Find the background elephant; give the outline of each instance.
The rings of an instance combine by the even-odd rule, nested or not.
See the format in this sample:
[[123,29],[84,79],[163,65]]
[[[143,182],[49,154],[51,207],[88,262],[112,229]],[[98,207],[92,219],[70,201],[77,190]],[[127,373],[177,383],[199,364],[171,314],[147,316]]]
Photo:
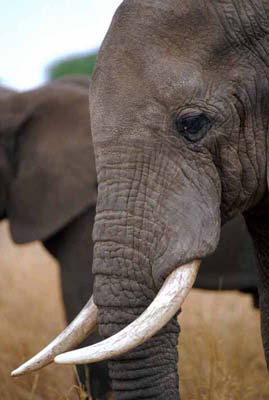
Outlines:
[[[174,310],[175,303],[158,303],[169,282],[180,285],[174,277],[181,270],[194,271],[200,259],[204,259],[215,251],[219,240],[221,225],[243,212],[258,255],[258,262],[263,340],[266,358],[269,364],[268,312],[269,308],[268,222],[267,151],[268,119],[268,55],[269,7],[266,1],[222,2],[187,1],[125,0],[116,13],[100,52],[92,82],[90,100],[91,123],[98,179],[98,198],[94,229],[94,301],[98,311],[99,330],[102,336],[109,339],[97,346],[57,356],[56,363],[92,362],[96,359],[110,359],[109,368],[113,389],[118,399],[178,399],[177,346],[179,328],[176,317],[166,324],[163,310]],[[134,342],[129,344],[126,330],[119,334],[125,345],[117,342],[118,353],[113,353],[114,335],[126,327]],[[145,311],[155,318],[144,321],[142,334],[140,323]],[[148,338],[145,329],[151,328],[157,320],[156,328]],[[159,308],[151,313],[156,296]]]
[[[9,220],[11,236],[16,243],[21,244],[39,240],[58,261],[60,265],[61,284],[67,322],[71,321],[84,304],[88,296],[89,284],[92,285],[91,263],[93,246],[91,236],[91,230],[95,213],[96,195],[96,179],[94,159],[89,128],[90,124],[88,106],[89,78],[82,76],[72,76],[67,78],[63,78],[38,89],[21,93],[5,88],[0,88],[0,216]],[[91,370],[91,386],[94,398],[102,398],[103,393],[108,391],[107,369],[101,364]],[[85,367],[79,369],[81,382],[85,383]],[[97,340],[94,336],[85,342],[89,344]],[[102,387],[100,383],[100,376],[102,376]]]
[[[17,243],[25,243],[40,239],[49,252],[59,261],[63,297],[68,323],[72,320],[85,303],[93,286],[93,280],[90,267],[93,258],[91,232],[94,223],[96,196],[96,177],[93,150],[89,133],[88,98],[89,80],[82,76],[73,76],[60,79],[41,88],[24,93],[19,93],[2,88],[0,93],[1,159],[1,189],[6,195],[1,202],[2,218],[9,218],[12,239]],[[197,287],[212,289],[238,289],[251,291],[256,289],[256,279],[252,246],[242,216],[240,218],[227,224],[223,230],[219,250],[205,262],[197,281]],[[94,398],[106,398],[106,393],[110,390],[106,363],[101,363],[91,367],[91,386]],[[100,340],[99,336],[96,332],[85,344]],[[79,369],[82,382],[85,382],[84,367]]]

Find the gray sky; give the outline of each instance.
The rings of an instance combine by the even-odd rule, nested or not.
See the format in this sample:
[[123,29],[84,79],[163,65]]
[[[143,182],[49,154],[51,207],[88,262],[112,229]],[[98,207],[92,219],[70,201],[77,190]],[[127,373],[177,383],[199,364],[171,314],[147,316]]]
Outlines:
[[107,30],[116,9],[123,0],[12,0],[1,3],[0,26],[0,52],[1,56],[0,69],[0,79],[3,84],[19,89],[29,89],[45,81],[45,67],[56,59],[72,54],[83,53],[96,48],[100,45]]

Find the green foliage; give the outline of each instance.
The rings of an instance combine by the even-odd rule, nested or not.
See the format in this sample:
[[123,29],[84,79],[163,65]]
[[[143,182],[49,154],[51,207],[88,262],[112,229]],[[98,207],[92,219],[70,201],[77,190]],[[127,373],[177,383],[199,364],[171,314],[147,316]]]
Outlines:
[[49,80],[54,80],[63,76],[73,74],[84,74],[89,76],[92,74],[96,61],[97,53],[93,53],[88,55],[82,56],[76,56],[68,58],[58,61],[54,63],[48,68],[47,72]]

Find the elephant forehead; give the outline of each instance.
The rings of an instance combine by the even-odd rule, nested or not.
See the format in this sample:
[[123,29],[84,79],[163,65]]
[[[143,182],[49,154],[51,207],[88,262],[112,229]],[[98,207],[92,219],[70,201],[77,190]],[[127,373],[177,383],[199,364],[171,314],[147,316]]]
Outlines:
[[[145,50],[148,44],[153,49],[162,45],[167,46],[171,51],[173,46],[183,48],[189,47],[192,43],[197,49],[201,39],[206,38],[208,44],[211,40],[215,40],[216,34],[210,34],[216,27],[213,16],[212,7],[204,6],[204,2],[195,0],[181,1],[169,0],[164,2],[156,1],[137,1],[124,1],[114,16],[113,21],[103,47],[113,47],[113,54],[120,52],[128,43],[128,48],[132,47],[132,52],[143,50],[146,57],[150,56]],[[203,36],[203,32],[207,32],[207,36]],[[196,42],[192,42],[195,37]],[[143,35],[143,40],[140,39]]]
[[[148,9],[147,17],[150,16],[150,12],[156,16],[161,16],[171,20],[173,17],[180,18],[182,23],[186,24],[191,20],[199,18],[214,11],[224,12],[228,18],[235,18],[247,27],[254,23],[254,25],[260,25],[267,24],[265,19],[268,19],[269,5],[267,0],[227,0],[223,1],[219,0],[147,0],[125,0],[119,8],[118,11],[118,15],[122,15],[126,12],[132,14],[136,10],[140,10],[142,17]],[[199,26],[204,22],[199,20]]]
[[181,55],[185,48],[190,56],[194,49],[201,58],[201,52],[214,51],[223,52],[228,50],[234,52],[238,51],[238,46],[256,44],[255,41],[267,37],[269,29],[269,2],[262,0],[251,1],[247,0],[229,0],[223,1],[213,0],[209,1],[199,0],[169,0],[165,1],[149,0],[145,1],[137,0],[125,0],[119,8],[115,16],[108,36],[105,42],[111,46],[115,45],[113,52],[117,52],[128,44],[128,49],[134,52],[144,50],[140,55],[140,63],[143,56],[147,58],[151,56],[151,49],[162,46],[166,47],[171,52],[180,50]]
[[145,16],[147,17],[152,16],[161,16],[170,19],[174,17],[182,17],[186,20],[186,17],[194,17],[199,14],[201,17],[201,13],[205,8],[205,2],[200,0],[165,0],[167,1],[159,0],[124,0],[118,10],[117,15],[119,16],[126,15],[127,12],[131,15],[136,11],[140,12],[142,17]]
[[[96,72],[94,78],[93,93],[96,94],[95,87],[98,93],[115,93],[115,83],[118,89],[127,99],[131,92],[134,97],[134,91],[144,96],[145,92],[156,95],[152,90],[159,89],[166,93],[170,90],[186,88],[190,96],[192,89],[197,89],[207,80],[202,73],[212,76],[207,71],[218,70],[226,65],[237,64],[248,33],[255,33],[258,39],[266,33],[264,18],[259,24],[260,12],[245,1],[245,11],[240,14],[241,7],[232,1],[221,2],[217,1],[181,1],[169,0],[165,2],[151,0],[145,1],[133,0],[135,1],[124,1],[114,18],[108,34],[101,49]],[[232,53],[233,64],[230,59]]]

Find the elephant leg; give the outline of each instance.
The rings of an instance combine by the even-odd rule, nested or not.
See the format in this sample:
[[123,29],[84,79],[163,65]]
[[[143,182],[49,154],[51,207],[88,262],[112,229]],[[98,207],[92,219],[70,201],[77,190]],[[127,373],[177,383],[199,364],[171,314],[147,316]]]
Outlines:
[[[93,278],[91,269],[93,256],[93,244],[91,234],[94,221],[95,212],[95,208],[90,208],[85,212],[74,220],[65,228],[48,240],[43,243],[46,248],[58,261],[60,265],[60,269],[62,292],[66,315],[67,322],[70,323],[80,311],[87,301],[92,293],[93,283]],[[103,362],[86,366],[78,366],[77,369],[80,382],[86,392],[89,392],[93,399],[108,399],[110,388],[107,363]],[[95,343],[101,340],[97,331],[81,344],[81,347]]]
[[269,368],[269,215],[257,215],[253,213],[253,214],[246,215],[246,220],[248,228],[253,240],[258,260],[258,279],[259,299],[259,303],[261,314],[261,329],[264,349],[268,370]]

